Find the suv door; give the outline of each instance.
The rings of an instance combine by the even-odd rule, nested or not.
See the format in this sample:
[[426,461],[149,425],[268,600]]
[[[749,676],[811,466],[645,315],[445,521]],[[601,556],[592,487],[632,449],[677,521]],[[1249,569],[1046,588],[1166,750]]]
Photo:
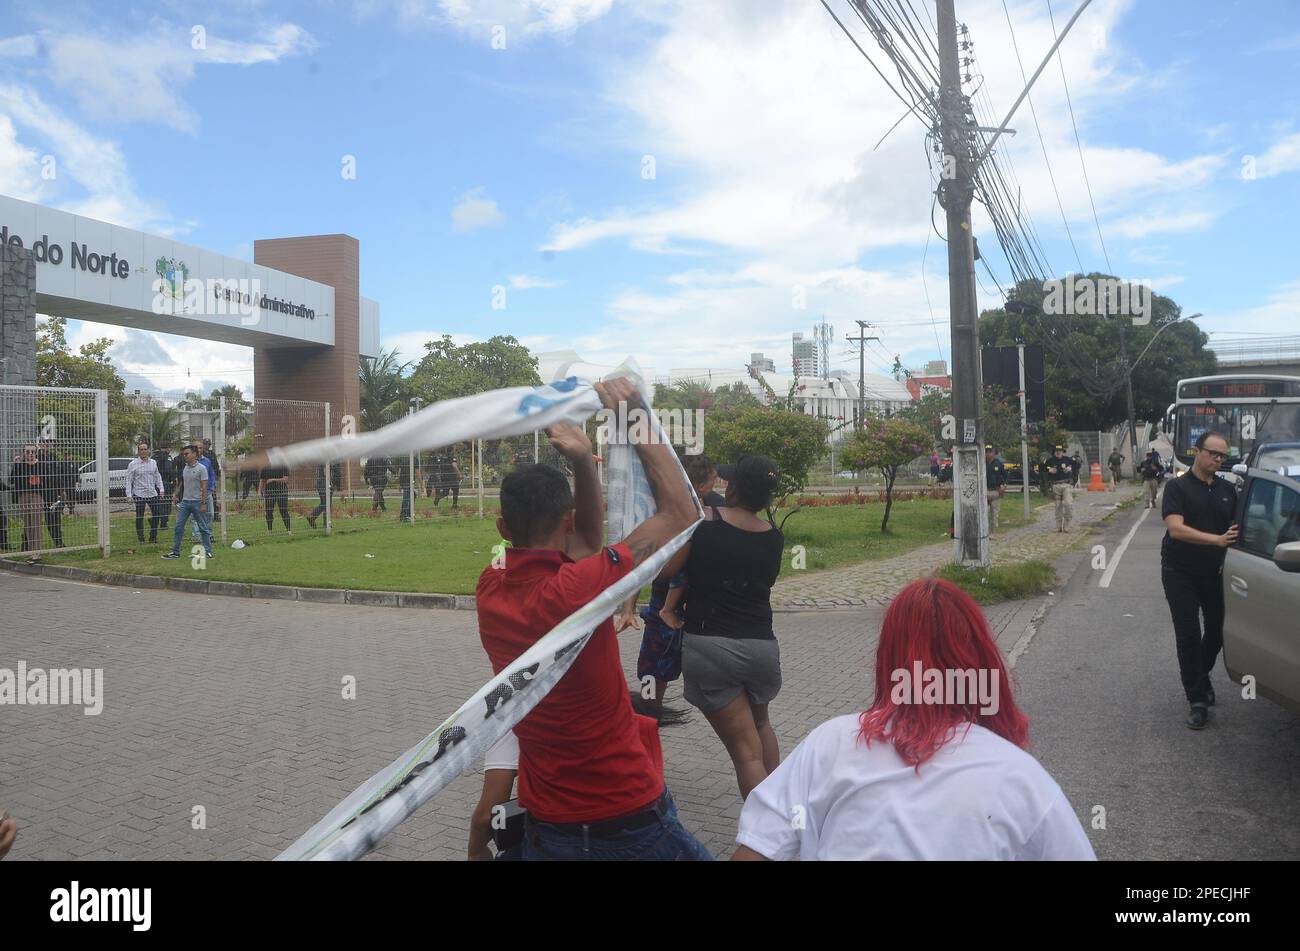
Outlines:
[[1260,693],[1300,713],[1300,625],[1296,625],[1296,612],[1300,602],[1300,573],[1283,571],[1273,560],[1274,549],[1280,544],[1300,541],[1300,483],[1286,477],[1251,468],[1244,487],[1238,512],[1239,541],[1226,552],[1224,575],[1226,611],[1224,630],[1224,660],[1230,675],[1239,682],[1244,674],[1254,675]]

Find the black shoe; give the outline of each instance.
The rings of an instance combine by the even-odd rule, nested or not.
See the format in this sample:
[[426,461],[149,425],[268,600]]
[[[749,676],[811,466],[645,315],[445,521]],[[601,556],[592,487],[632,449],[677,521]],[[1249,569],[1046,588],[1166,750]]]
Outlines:
[[1199,730],[1205,727],[1209,718],[1209,711],[1207,706],[1200,704],[1191,705],[1190,711],[1185,721],[1186,726],[1194,730]]
[[1207,698],[1207,702],[1209,706],[1214,706],[1216,703],[1216,698],[1215,693],[1212,687],[1208,689]]

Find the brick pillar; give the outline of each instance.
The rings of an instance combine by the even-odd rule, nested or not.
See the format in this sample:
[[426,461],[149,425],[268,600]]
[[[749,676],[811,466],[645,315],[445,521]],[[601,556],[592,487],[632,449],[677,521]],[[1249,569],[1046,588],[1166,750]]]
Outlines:
[[[344,415],[351,415],[359,421],[359,329],[360,325],[359,244],[355,237],[340,234],[257,240],[254,245],[255,263],[334,287],[334,347],[256,347],[254,357],[254,390],[256,399],[280,399],[331,402],[331,433],[339,433]],[[258,449],[302,439],[300,433],[280,432],[273,421],[265,430],[259,421]],[[361,494],[360,468],[353,464],[351,481],[354,492]],[[295,472],[293,484],[296,488],[303,477]]]

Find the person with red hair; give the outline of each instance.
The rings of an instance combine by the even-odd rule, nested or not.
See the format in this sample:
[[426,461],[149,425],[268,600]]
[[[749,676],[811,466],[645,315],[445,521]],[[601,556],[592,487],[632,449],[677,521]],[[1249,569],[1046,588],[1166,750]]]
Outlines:
[[874,702],[865,712],[835,718],[814,729],[748,797],[741,812],[735,860],[804,860],[1095,860],[1090,842],[1065,795],[1044,768],[1028,752],[1028,720],[1015,704],[1006,669],[988,624],[975,600],[948,581],[927,577],[908,584],[891,603],[883,622],[876,657]]

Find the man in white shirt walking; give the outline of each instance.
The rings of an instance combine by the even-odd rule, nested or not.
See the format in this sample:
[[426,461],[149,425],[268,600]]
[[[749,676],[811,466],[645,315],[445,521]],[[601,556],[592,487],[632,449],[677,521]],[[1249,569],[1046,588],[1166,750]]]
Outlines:
[[150,509],[150,528],[148,540],[151,544],[156,543],[158,529],[162,516],[160,502],[165,489],[157,463],[150,455],[150,448],[147,442],[141,440],[137,446],[137,457],[128,465],[126,494],[135,507],[135,526],[138,541],[143,544],[145,540],[143,525],[145,506]]

